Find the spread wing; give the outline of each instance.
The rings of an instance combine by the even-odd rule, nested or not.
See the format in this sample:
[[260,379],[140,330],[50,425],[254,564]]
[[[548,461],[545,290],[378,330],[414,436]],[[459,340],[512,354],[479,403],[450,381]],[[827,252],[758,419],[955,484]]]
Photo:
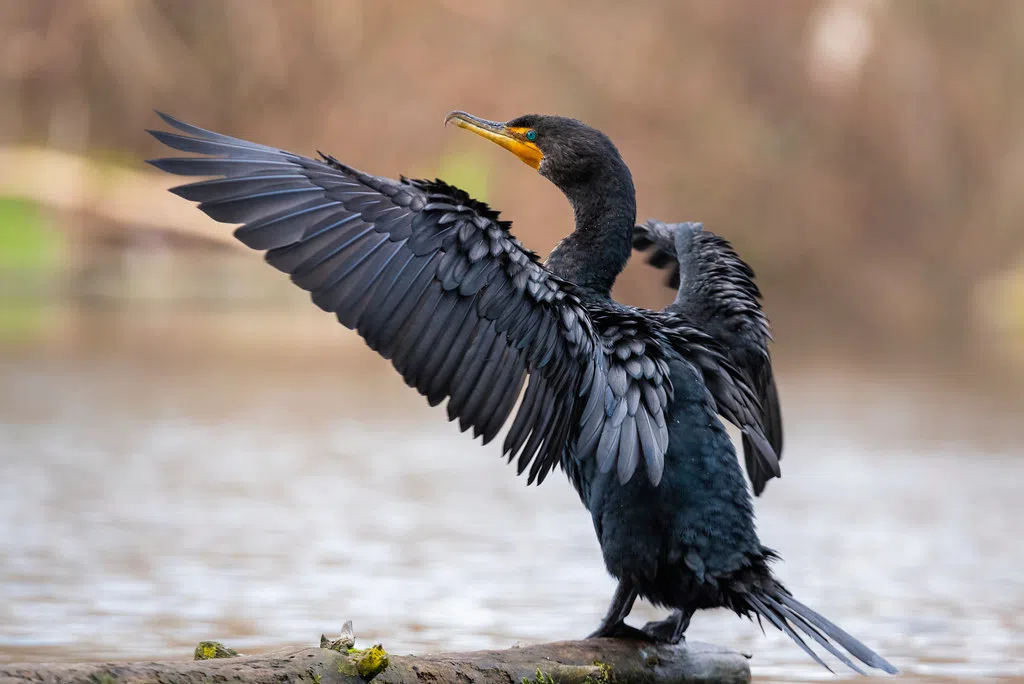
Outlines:
[[[516,457],[520,474],[529,468],[529,481],[541,482],[584,427],[604,433],[616,415],[592,412],[584,418],[584,409],[610,392],[616,373],[573,287],[547,271],[509,232],[509,225],[484,204],[442,181],[394,180],[367,175],[326,156],[316,160],[198,128],[161,114],[164,121],[184,134],[150,131],[159,141],[176,150],[201,156],[154,159],[152,165],[177,175],[215,177],[172,189],[217,221],[240,225],[234,235],[249,247],[266,252],[265,260],[312,294],[313,302],[359,334],[434,406],[447,398],[448,417],[487,442],[495,437],[512,413],[524,383],[528,385],[503,445],[510,460]],[[577,457],[613,453],[612,460],[635,463],[643,448],[620,440],[618,444],[575,451]]]
[[753,405],[744,405],[712,391],[725,417],[742,430],[745,463],[755,494],[761,494],[768,479],[780,476],[778,461],[782,454],[783,438],[780,409],[768,347],[771,337],[769,324],[760,304],[761,294],[756,284],[753,270],[738,255],[728,241],[702,227],[699,223],[668,224],[652,220],[634,230],[634,247],[641,250],[653,247],[647,261],[656,267],[669,269],[668,285],[679,288],[676,299],[665,311],[679,315],[709,335],[726,350],[731,363],[739,374],[731,384],[744,383],[751,389],[756,400]]

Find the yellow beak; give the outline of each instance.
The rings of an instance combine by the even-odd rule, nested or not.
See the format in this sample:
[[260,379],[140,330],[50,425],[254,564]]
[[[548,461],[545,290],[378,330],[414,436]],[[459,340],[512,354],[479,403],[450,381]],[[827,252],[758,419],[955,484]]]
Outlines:
[[445,124],[452,123],[490,140],[510,151],[532,168],[538,169],[544,156],[542,152],[535,143],[526,139],[527,128],[510,128],[503,123],[485,120],[471,115],[465,112],[456,110],[448,113],[445,118]]

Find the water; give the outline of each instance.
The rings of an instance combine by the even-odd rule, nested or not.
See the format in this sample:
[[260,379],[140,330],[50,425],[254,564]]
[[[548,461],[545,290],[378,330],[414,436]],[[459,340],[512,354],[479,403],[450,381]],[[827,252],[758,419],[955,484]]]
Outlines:
[[[247,653],[284,645],[311,646],[352,618],[361,644],[381,641],[392,652],[489,648],[583,636],[597,624],[612,593],[587,513],[559,475],[540,488],[526,487],[500,459],[497,445],[482,448],[442,420],[442,409],[429,409],[385,364],[346,338],[340,352],[307,354],[279,330],[259,351],[213,346],[173,316],[139,331],[115,315],[73,342],[5,356],[0,371],[0,661],[183,658],[203,639],[218,639]],[[985,676],[1024,679],[1024,546],[1021,542],[1024,470],[1016,415],[974,414],[947,393],[916,389],[901,381],[827,375],[804,369],[781,375],[788,438],[783,480],[773,482],[758,506],[761,538],[785,557],[778,571],[797,596],[866,641],[917,681],[971,681]],[[826,674],[784,638],[720,611],[695,616],[689,636],[753,654],[752,669],[758,681],[817,679]],[[635,623],[661,614],[639,605]]]

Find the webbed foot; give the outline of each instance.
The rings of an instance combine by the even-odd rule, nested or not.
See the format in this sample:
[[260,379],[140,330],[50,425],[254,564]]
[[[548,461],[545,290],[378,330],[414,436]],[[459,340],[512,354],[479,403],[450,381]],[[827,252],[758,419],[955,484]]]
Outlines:
[[690,615],[677,610],[664,620],[648,622],[642,629],[643,634],[647,635],[648,639],[657,643],[676,644],[686,639],[684,635],[690,620]]
[[650,641],[650,637],[640,630],[626,625],[624,621],[630,612],[639,593],[629,580],[620,580],[607,612],[597,629],[586,638],[617,638]]
[[603,623],[599,628],[587,636],[586,639],[599,638],[608,638],[625,639],[643,641],[656,641],[647,632],[628,625],[623,621],[616,624],[608,625]]

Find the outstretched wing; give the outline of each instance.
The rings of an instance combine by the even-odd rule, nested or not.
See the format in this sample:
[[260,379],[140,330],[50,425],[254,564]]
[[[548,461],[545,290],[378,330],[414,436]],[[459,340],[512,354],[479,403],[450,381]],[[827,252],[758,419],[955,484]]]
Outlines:
[[365,174],[327,157],[317,160],[207,131],[160,114],[167,123],[186,134],[150,131],[160,141],[173,149],[206,156],[156,159],[151,164],[172,174],[220,177],[176,187],[171,192],[191,201],[216,221],[243,224],[234,235],[250,248],[266,251],[266,262],[291,276],[294,283],[311,293],[314,303],[356,331],[434,406],[447,398],[448,417],[487,442],[493,439],[509,417],[528,377],[528,388],[503,445],[510,460],[518,456],[519,473],[530,467],[529,480],[541,481],[559,459],[577,424],[581,394],[600,382],[596,338],[586,312],[567,285],[545,270],[488,207],[440,181],[394,181]]
[[[509,225],[484,204],[442,181],[393,180],[367,175],[325,155],[320,161],[208,131],[160,114],[168,124],[185,134],[150,131],[159,141],[176,150],[203,155],[152,160],[154,166],[177,175],[217,177],[173,188],[172,192],[198,203],[198,207],[216,221],[241,225],[234,235],[249,247],[266,252],[266,260],[312,294],[313,302],[359,334],[434,406],[447,398],[448,417],[487,442],[493,439],[511,415],[524,383],[528,385],[503,445],[509,459],[518,458],[518,472],[529,470],[529,482],[542,481],[585,427],[606,433],[616,416],[603,410],[583,419],[584,408],[607,397],[615,373],[584,306],[573,293],[573,286],[550,273],[509,233]],[[605,445],[614,462],[636,463],[644,445],[621,441]],[[599,448],[573,451],[577,458],[606,453]]]
[[[731,363],[742,375],[734,380],[748,384],[756,399],[756,405],[735,404],[730,414],[722,414],[742,430],[745,463],[755,494],[761,494],[768,479],[780,476],[778,461],[782,454],[783,437],[779,404],[768,347],[771,337],[769,324],[760,304],[761,295],[752,270],[725,239],[703,228],[699,223],[668,224],[651,220],[634,229],[634,248],[641,249],[653,248],[647,261],[656,267],[669,269],[668,285],[679,288],[676,299],[665,311],[679,315],[708,334],[727,351]],[[720,408],[730,411],[728,397],[720,396],[712,389]]]

